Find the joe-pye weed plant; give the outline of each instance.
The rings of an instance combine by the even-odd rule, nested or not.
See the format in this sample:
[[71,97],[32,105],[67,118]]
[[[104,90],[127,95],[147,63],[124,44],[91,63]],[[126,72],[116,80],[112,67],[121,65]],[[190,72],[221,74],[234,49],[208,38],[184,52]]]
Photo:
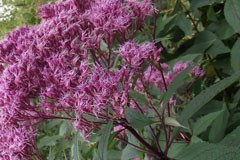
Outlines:
[[[1,64],[0,89],[0,160],[63,159],[95,159],[99,160],[116,159],[153,159],[161,160],[176,159],[192,160],[215,159],[237,159],[239,153],[238,135],[240,131],[237,127],[239,120],[239,86],[238,82],[240,78],[238,49],[240,44],[237,40],[239,30],[234,23],[239,23],[240,4],[237,0],[193,1],[175,1],[175,6],[170,10],[164,8],[168,2],[157,0],[67,0],[41,6],[37,15],[42,19],[40,24],[32,26],[25,26],[12,31],[0,44],[0,60]],[[234,10],[229,10],[234,6],[238,8]],[[218,24],[226,28],[219,29]],[[230,64],[221,68],[224,63]]]

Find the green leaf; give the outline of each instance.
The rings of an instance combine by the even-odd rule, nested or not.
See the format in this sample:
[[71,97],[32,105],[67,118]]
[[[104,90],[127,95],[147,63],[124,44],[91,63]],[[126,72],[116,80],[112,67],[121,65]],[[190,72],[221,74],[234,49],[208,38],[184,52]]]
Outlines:
[[225,19],[223,20],[218,24],[217,23],[217,27],[216,34],[219,39],[224,40],[230,38],[235,32],[233,28],[229,25]]
[[204,116],[199,119],[198,120],[194,125],[193,132],[194,135],[198,135],[205,131],[213,122],[221,112],[220,111],[216,112],[210,113]]
[[204,141],[198,137],[193,135],[191,138],[191,143],[202,143]]
[[236,160],[238,159],[240,155],[239,148],[235,147],[228,147],[220,145],[213,144],[207,143],[194,143],[183,149],[179,154],[174,157],[177,160]]
[[175,15],[173,16],[168,17],[167,18],[166,13],[163,17],[159,16],[156,23],[157,23],[156,34],[157,36],[164,28],[164,27],[176,17]]
[[184,32],[186,36],[189,35],[193,34],[192,33],[193,27],[190,20],[188,19],[184,13],[181,14],[176,17],[176,23],[179,28]]
[[214,142],[218,142],[224,137],[226,128],[228,123],[229,113],[227,108],[225,104],[224,104],[223,108],[220,112],[220,113],[214,121],[210,130],[209,135],[209,141]]
[[105,41],[103,40],[101,40],[100,47],[101,50],[104,51],[108,51],[108,47]]
[[195,53],[197,54],[189,54],[178,57],[177,58],[172,60],[168,62],[170,66],[174,66],[177,62],[182,61],[189,61],[193,62],[198,60],[199,59],[204,55],[200,53]]
[[231,54],[231,65],[233,69],[235,72],[240,71],[240,39],[238,39],[235,43],[232,49]]
[[240,133],[240,126],[238,127],[233,131],[226,136],[225,137],[219,144],[227,146],[240,146],[240,135],[239,137]]
[[230,77],[224,79],[208,88],[204,90],[191,101],[189,102],[191,103],[187,104],[185,108],[181,114],[180,119],[180,123],[186,123],[189,118],[190,118],[199,110],[212,99],[218,94],[240,79],[240,72],[238,72],[236,73]]
[[218,38],[217,37],[215,34],[207,30],[202,32],[201,32],[197,35],[195,40],[194,41],[194,45],[189,48],[186,52],[186,54],[199,53],[205,53],[205,51],[213,45]]
[[220,54],[222,54],[230,52],[231,50],[226,46],[225,45],[221,40],[217,39],[213,44],[206,52],[208,54],[213,56],[214,57]]
[[186,127],[182,125],[175,119],[171,117],[166,117],[164,120],[166,125],[168,125],[178,127],[186,128]]
[[122,152],[120,151],[114,150],[110,150],[109,153],[109,160],[120,160],[121,158]]
[[146,105],[148,102],[148,101],[145,96],[146,95],[144,95],[132,90],[132,92],[131,90],[129,94],[130,98],[131,98],[135,100],[142,106]]
[[57,144],[57,140],[58,140],[62,137],[57,135],[55,136],[46,136],[41,139],[40,140],[38,144],[38,148],[41,148],[45,146],[53,146]]
[[211,40],[209,41],[198,43],[195,44],[186,51],[186,54],[192,54],[195,53],[193,54],[200,53],[204,53],[206,49],[208,49],[215,41],[216,40]]
[[240,24],[240,1],[238,0],[227,0],[224,7],[224,14],[227,21],[233,28],[236,32],[240,32],[240,26],[239,28]]
[[107,160],[108,154],[107,156],[108,143],[111,131],[113,124],[113,123],[111,120],[103,129],[102,135],[101,135],[98,147],[98,160]]
[[60,127],[59,131],[59,135],[62,136],[64,136],[65,132],[66,133],[68,129],[68,122],[64,121],[63,122]]
[[126,107],[125,110],[125,115],[128,122],[132,127],[136,129],[140,129],[144,128],[144,126],[148,125],[154,122],[152,121],[147,117],[136,110],[128,107]]
[[169,149],[168,153],[168,157],[170,158],[174,158],[175,157],[186,147],[187,147],[187,144],[185,143],[174,143],[173,141],[173,143]]
[[121,160],[127,160],[137,158],[140,152],[137,150],[133,148],[129,145],[128,145],[123,149],[122,154]]
[[214,1],[215,0],[192,0],[190,5],[190,9],[193,10],[194,10],[201,7],[212,4]]
[[183,85],[185,81],[184,80],[191,70],[192,70],[193,66],[191,66],[187,68],[179,74],[176,78],[170,85],[168,88],[168,89],[164,96],[163,101],[163,114],[165,110],[169,101],[169,100],[177,89]]
[[210,6],[207,12],[207,19],[208,21],[212,21],[216,22],[217,20],[217,16],[212,6]]
[[[122,152],[122,155],[121,160],[127,160],[132,159],[138,157],[138,156],[140,153],[139,151],[134,148],[130,145],[127,145]],[[139,142],[130,132],[126,131],[126,134],[128,138],[128,142],[137,146],[139,146]]]
[[79,149],[78,138],[79,132],[76,132],[75,136],[74,136],[72,149],[73,155],[73,160],[80,160],[80,154]]

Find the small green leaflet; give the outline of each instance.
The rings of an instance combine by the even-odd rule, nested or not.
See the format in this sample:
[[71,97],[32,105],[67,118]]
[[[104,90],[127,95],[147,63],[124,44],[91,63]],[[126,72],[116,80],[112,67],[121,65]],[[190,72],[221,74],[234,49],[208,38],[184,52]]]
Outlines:
[[166,117],[164,120],[166,125],[168,125],[178,127],[187,128],[182,125],[175,119],[171,117]]

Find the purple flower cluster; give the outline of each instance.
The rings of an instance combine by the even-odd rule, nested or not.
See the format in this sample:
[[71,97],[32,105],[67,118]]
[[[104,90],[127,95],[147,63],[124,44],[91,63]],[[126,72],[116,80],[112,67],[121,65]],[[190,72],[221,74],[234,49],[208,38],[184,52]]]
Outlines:
[[31,148],[35,146],[32,146],[33,143],[34,145],[33,139],[34,141],[35,134],[32,128],[30,127],[14,128],[1,126],[0,133],[1,137],[0,138],[0,159],[3,160],[14,160],[27,159],[31,159],[31,157],[33,154],[33,152]]
[[[132,36],[132,30],[140,27],[144,22],[145,17],[151,14],[154,9],[150,0],[127,0],[123,2],[119,0],[67,0],[53,4],[48,4],[40,7],[38,16],[43,19],[40,25],[29,27],[24,27],[17,29],[7,36],[0,44],[0,160],[14,160],[31,159],[31,156],[37,152],[35,143],[36,133],[36,126],[41,120],[55,118],[64,112],[73,123],[76,129],[82,131],[86,139],[90,135],[92,130],[100,125],[99,123],[90,122],[83,116],[86,114],[98,118],[107,119],[111,118],[118,119],[124,118],[124,107],[130,103],[128,94],[132,86],[135,74],[141,72],[142,66],[145,62],[159,63],[164,73],[163,78],[160,71],[152,65],[143,73],[138,75],[140,80],[136,85],[137,90],[141,91],[144,89],[143,84],[150,84],[160,88],[164,92],[166,85],[171,84],[177,74],[179,74],[188,64],[182,63],[175,65],[173,71],[169,71],[168,65],[164,63],[160,63],[160,58],[161,49],[159,49],[152,43],[137,44],[127,39]],[[192,71],[192,76],[201,77],[205,73],[198,67]],[[113,42],[118,40],[121,45],[117,51],[113,49]],[[100,46],[102,41],[106,42],[109,51],[102,50]],[[118,59],[118,54],[125,62],[118,66],[114,65]],[[70,117],[74,112],[76,116]],[[108,114],[110,108],[112,113]]]
[[120,54],[126,63],[130,65],[130,66],[134,68],[138,68],[142,65],[148,60],[156,61],[156,62],[160,60],[160,54],[161,48],[160,50],[155,47],[154,43],[148,43],[140,45],[133,42],[127,42],[120,47]]

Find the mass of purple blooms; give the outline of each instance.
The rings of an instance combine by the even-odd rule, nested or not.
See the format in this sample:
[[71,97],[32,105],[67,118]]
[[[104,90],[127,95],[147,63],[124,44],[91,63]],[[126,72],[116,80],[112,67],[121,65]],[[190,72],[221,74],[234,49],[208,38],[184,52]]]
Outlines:
[[[167,87],[172,83],[176,76],[189,66],[192,62],[179,62],[172,68],[167,64],[161,61],[161,52],[163,49],[158,47],[152,42],[147,42],[139,44],[134,41],[134,37],[145,22],[145,19],[153,13],[155,9],[150,0],[80,0],[67,0],[53,4],[49,4],[40,6],[38,16],[43,20],[40,24],[35,26],[18,28],[10,33],[4,40],[0,42],[0,66],[1,70],[0,81],[0,160],[29,160],[38,153],[36,146],[37,125],[44,120],[61,118],[71,120],[76,130],[83,132],[83,138],[87,139],[91,134],[94,129],[103,124],[88,120],[82,115],[86,114],[98,118],[107,120],[124,118],[124,110],[126,106],[134,108],[137,102],[130,100],[128,95],[133,85],[134,77],[139,77],[133,89],[138,92],[144,93],[146,85],[152,85],[159,88],[161,92],[165,92]],[[193,78],[203,77],[204,73],[198,66],[194,68],[189,76]],[[173,96],[169,103],[173,106],[177,104]],[[101,46],[102,43],[106,44],[106,49]],[[113,110],[111,114],[107,114],[109,109]],[[148,68],[144,68],[146,63],[149,63]],[[63,117],[62,112],[69,117]],[[120,126],[122,130],[125,127]]]

